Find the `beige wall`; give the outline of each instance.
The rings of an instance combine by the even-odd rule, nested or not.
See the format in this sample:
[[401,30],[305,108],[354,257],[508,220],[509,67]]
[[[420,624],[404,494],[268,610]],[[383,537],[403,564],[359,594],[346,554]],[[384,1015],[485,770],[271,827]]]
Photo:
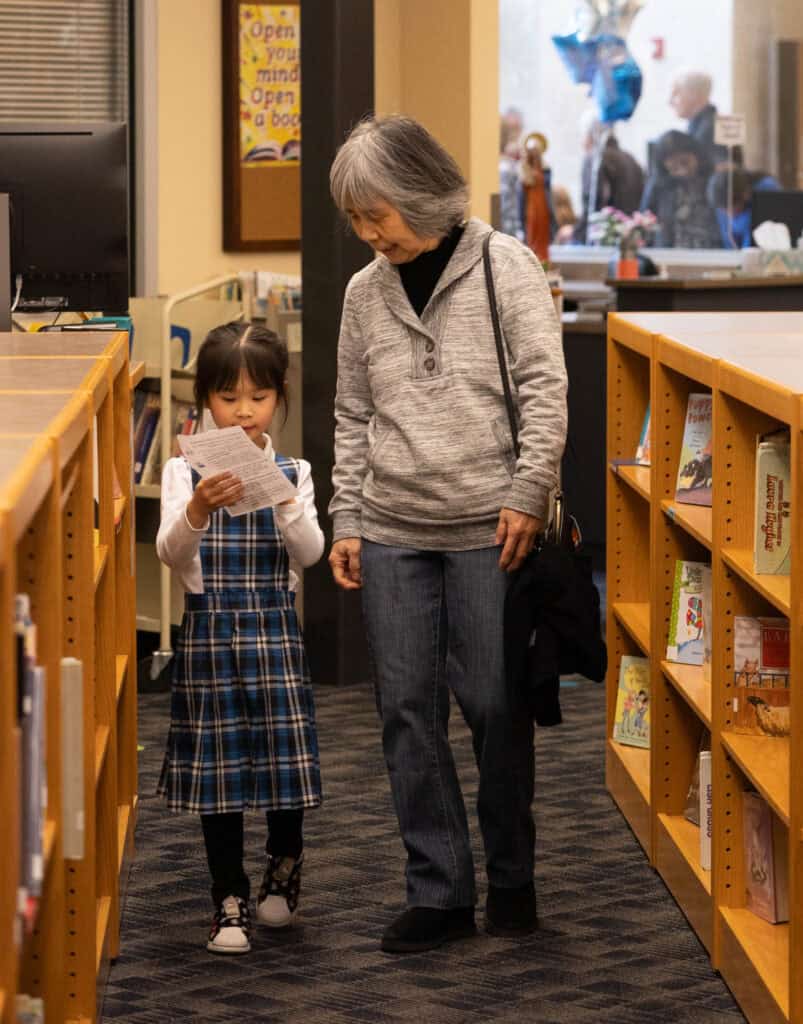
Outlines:
[[222,115],[221,84],[221,0],[162,0],[158,4],[158,105],[159,139],[158,234],[158,292],[167,293],[189,287],[214,276],[238,270],[264,269],[285,273],[300,273],[300,253],[224,253],[222,247]]
[[376,108],[379,113],[404,113],[421,121],[454,156],[470,183],[473,213],[486,219],[490,217],[490,194],[498,190],[497,150],[498,146],[498,0],[386,0],[375,0],[375,88]]

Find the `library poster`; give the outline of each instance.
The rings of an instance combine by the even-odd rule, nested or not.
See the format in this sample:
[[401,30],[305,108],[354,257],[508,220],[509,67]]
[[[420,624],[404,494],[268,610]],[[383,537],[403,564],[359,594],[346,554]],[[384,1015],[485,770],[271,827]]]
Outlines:
[[247,3],[242,0],[223,0],[224,144],[224,248],[228,251],[297,248],[300,236],[301,82],[301,9],[299,0],[278,4]]

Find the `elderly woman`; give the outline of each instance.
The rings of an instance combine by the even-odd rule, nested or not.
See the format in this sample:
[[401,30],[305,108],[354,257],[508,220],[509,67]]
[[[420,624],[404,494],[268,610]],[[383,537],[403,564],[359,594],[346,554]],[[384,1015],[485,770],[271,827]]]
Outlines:
[[383,932],[383,951],[416,952],[474,933],[475,877],[465,808],[448,739],[449,693],[451,689],[470,728],[479,772],[478,815],[484,843],[488,881],[486,927],[494,933],[519,934],[535,928],[532,723],[518,696],[505,686],[502,611],[511,574],[522,564],[544,522],[566,437],[566,379],[558,321],[540,263],[517,239],[496,233],[489,244],[497,299],[519,419],[520,458],[516,459],[508,423],[483,267],[482,245],[491,228],[477,218],[467,219],[468,187],[454,160],[422,126],[409,118],[393,116],[359,123],[339,151],[329,174],[332,196],[359,238],[374,250],[375,260],[352,277],[345,296],[339,342],[333,515],[334,541],[329,560],[335,580],[345,590],[360,588],[393,799],[407,855],[407,909]]

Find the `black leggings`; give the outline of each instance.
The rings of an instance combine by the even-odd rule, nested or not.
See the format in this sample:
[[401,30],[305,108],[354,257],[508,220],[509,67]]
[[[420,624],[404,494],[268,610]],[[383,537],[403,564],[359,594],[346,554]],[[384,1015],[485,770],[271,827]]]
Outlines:
[[[247,901],[250,894],[250,884],[244,869],[244,832],[242,811],[216,814],[201,814],[201,821],[212,882],[211,895],[216,906],[228,895],[236,895]],[[299,857],[303,848],[303,809],[266,812],[268,835],[265,852],[277,856]]]

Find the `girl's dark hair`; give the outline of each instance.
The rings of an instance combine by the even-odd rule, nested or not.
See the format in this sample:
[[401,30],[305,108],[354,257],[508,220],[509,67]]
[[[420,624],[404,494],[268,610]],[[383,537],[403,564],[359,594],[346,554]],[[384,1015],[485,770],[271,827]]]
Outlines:
[[288,351],[286,345],[275,332],[259,324],[242,321],[235,321],[214,328],[207,335],[198,352],[194,385],[195,400],[200,414],[203,408],[208,408],[210,394],[235,387],[244,370],[258,387],[274,390],[283,406],[285,423],[288,415],[288,404],[285,384],[288,366]]

